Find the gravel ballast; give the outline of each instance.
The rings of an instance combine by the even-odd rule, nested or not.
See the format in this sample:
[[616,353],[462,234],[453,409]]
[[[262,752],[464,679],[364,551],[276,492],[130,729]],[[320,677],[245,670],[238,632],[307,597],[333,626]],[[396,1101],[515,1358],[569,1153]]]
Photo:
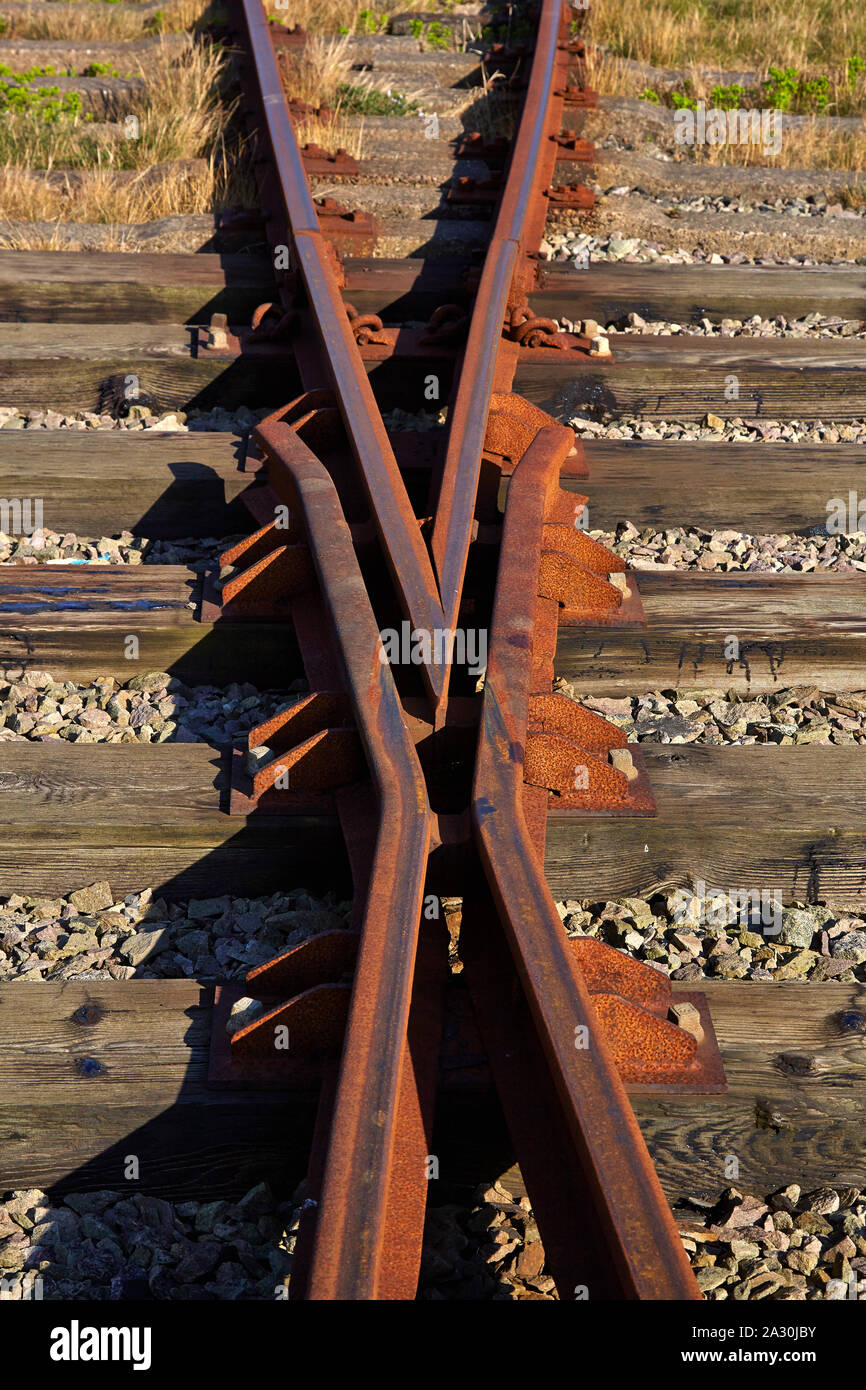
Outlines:
[[87,411],[66,413],[40,408],[27,409],[5,406],[0,407],[0,430],[46,430],[61,429],[81,432],[114,430],[154,432],[158,433],[225,432],[246,433],[270,412],[264,408],[253,410],[243,406],[232,412],[219,406],[207,411],[195,409],[185,412],[180,410],[162,411],[156,406],[129,403],[121,398],[114,412],[108,409],[98,412]]
[[638,237],[624,237],[616,233],[571,231],[558,234],[549,225],[540,249],[540,259],[558,262],[578,260],[577,269],[586,269],[593,262],[605,262],[683,264],[784,266],[849,265],[862,263],[862,257],[834,257],[825,259],[804,254],[788,256],[758,255],[750,256],[741,251],[711,252],[701,248],[682,246],[667,250],[661,243]]
[[[0,1204],[0,1262],[6,1299],[83,1300],[153,1299],[175,1301],[278,1300],[287,1296],[303,1198],[303,1184],[290,1201],[280,1202],[263,1182],[236,1201],[167,1201],[158,1197],[107,1190],[67,1195],[57,1202],[37,1188],[8,1193]],[[858,1188],[823,1188],[803,1193],[795,1182],[762,1198],[730,1187],[713,1203],[690,1199],[679,1205],[692,1210],[676,1222],[703,1296],[711,1300],[838,1301],[866,1296],[866,1201]],[[427,1301],[556,1301],[557,1294],[528,1198],[514,1196],[500,1181],[479,1187],[470,1200],[428,1207],[418,1296]]]
[[290,1203],[278,1203],[266,1184],[258,1184],[237,1201],[169,1201],[145,1194],[109,1190],[66,1195],[62,1202],[54,1202],[38,1188],[10,1193],[0,1205],[0,1262],[7,1298],[100,1301],[124,1299],[197,1300],[279,1299],[285,1297],[299,1217]]
[[59,898],[36,898],[13,894],[0,903],[0,980],[39,981],[193,978],[204,982],[242,978],[246,973],[319,932],[347,927],[351,905],[329,893],[316,898],[301,888],[254,898],[224,896],[167,902],[150,888],[116,899],[108,882],[96,882]]
[[625,521],[614,532],[590,530],[586,533],[626,561],[631,569],[638,571],[700,570],[704,572],[787,573],[805,573],[817,571],[862,572],[866,569],[866,532],[810,535],[750,535],[733,530],[707,531],[692,527],[671,527],[661,531],[654,527],[639,528]]
[[756,420],[733,415],[728,421],[710,412],[700,421],[650,421],[638,416],[609,417],[600,420],[586,416],[571,417],[568,422],[581,438],[639,439],[677,441],[707,440],[713,442],[842,443],[866,444],[866,418],[837,422],[762,419]]
[[[16,535],[0,532],[0,565],[57,565],[84,564],[100,566],[113,565],[184,565],[200,574],[207,568],[219,568],[219,555],[243,536],[174,538],[170,541],[149,539],[125,530],[112,537],[82,537],[73,532],[61,533],[42,528],[29,535]],[[190,600],[189,607],[195,608],[196,600]]]
[[287,691],[260,691],[250,683],[233,683],[223,688],[209,685],[187,686],[164,671],[139,674],[122,683],[107,675],[85,684],[55,680],[49,672],[11,668],[0,674],[0,742],[63,739],[73,743],[204,742],[223,745],[245,737],[248,731],[291,703],[307,683],[300,679]]

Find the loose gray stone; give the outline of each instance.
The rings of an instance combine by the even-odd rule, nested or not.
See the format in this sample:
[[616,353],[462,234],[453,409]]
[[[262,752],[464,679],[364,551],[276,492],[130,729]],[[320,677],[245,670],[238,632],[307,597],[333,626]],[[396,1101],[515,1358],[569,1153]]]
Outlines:
[[137,932],[134,936],[128,938],[120,948],[120,954],[133,966],[137,966],[168,948],[170,933],[168,928],[158,930]]

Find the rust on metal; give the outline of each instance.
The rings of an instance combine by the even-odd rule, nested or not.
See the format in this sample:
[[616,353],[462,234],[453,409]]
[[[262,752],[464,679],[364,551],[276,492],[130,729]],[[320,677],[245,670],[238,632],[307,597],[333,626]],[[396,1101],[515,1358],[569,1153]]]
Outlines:
[[[515,140],[490,152],[506,166],[486,180],[457,180],[451,201],[499,201],[492,233],[470,316],[464,304],[442,304],[424,330],[390,328],[341,299],[340,249],[373,245],[376,224],[366,215],[311,196],[304,169],[324,154],[317,146],[298,149],[261,0],[234,0],[254,65],[244,79],[274,166],[262,182],[263,213],[289,246],[293,270],[279,283],[280,303],[257,310],[251,334],[290,341],[303,392],[263,420],[253,434],[263,469],[247,500],[263,525],[220,557],[220,573],[207,576],[203,612],[256,621],[291,617],[311,691],[256,727],[231,759],[230,808],[245,815],[289,815],[315,804],[336,812],[346,841],[355,892],[350,929],[318,936],[251,970],[243,987],[257,1004],[216,1050],[215,1079],[263,1075],[265,1085],[322,1083],[305,1212],[293,1270],[292,1298],[329,1299],[412,1298],[417,1287],[445,973],[446,933],[421,908],[440,882],[463,890],[467,974],[484,1040],[562,1293],[589,1269],[593,1297],[694,1299],[700,1296],[622,1084],[713,1092],[724,1085],[709,1015],[701,996],[675,997],[659,974],[603,946],[567,939],[543,876],[543,847],[548,811],[579,819],[655,814],[644,760],[620,729],[551,690],[559,623],[641,624],[638,584],[622,560],[584,534],[588,497],[561,490],[560,475],[586,476],[585,458],[573,432],[510,391],[519,360],[548,360],[551,348],[585,362],[601,345],[532,314],[527,301],[540,269],[536,258],[549,206],[588,207],[586,190],[552,188],[556,160],[580,161],[593,147],[560,128],[564,104],[590,105],[595,94],[570,82],[569,58],[584,52],[571,41],[561,0],[543,0],[534,50],[508,80],[527,91]],[[385,429],[364,365],[422,349],[434,361],[460,356],[444,451],[429,504],[411,502],[406,480],[432,462],[415,441],[398,445]],[[379,625],[387,613],[416,636],[477,622],[490,634],[486,670],[423,658],[418,682],[389,665]],[[474,573],[498,561],[493,610]],[[502,479],[511,475],[503,526],[495,505]],[[457,150],[478,158],[486,145],[466,136]],[[211,322],[217,352],[228,326]],[[219,998],[224,1033],[230,999]]]
[[355,159],[343,148],[332,151],[308,141],[301,149],[301,156],[306,174],[340,175],[356,175],[360,167]]
[[[365,370],[348,323],[322,230],[327,226],[330,239],[345,237],[348,228],[365,226],[363,216],[347,212],[328,198],[315,203],[307,184],[263,10],[259,0],[237,0],[252,61],[263,124],[270,146],[286,230],[291,237],[291,248],[313,316],[314,328],[328,365],[330,382],[336,393],[352,453],[358,465],[404,614],[416,626],[430,631],[441,625],[441,607],[431,562],[421,536]],[[426,678],[432,681],[431,692],[438,692],[437,677],[425,667]]]
[[555,95],[561,99],[566,106],[586,108],[596,108],[598,104],[598,92],[585,86],[569,85],[557,90]]
[[563,81],[568,58],[557,51],[561,20],[561,5],[547,2],[542,6],[524,107],[508,166],[508,173],[478,287],[478,305],[468,334],[457,391],[449,412],[447,449],[437,499],[431,546],[441,593],[446,628],[455,626],[467,562],[491,394],[501,385],[497,378],[502,328],[508,310],[523,302],[535,270],[528,254],[537,249],[544,228],[544,190],[549,184],[555,162],[555,147],[546,137],[559,128],[561,105],[555,97],[556,81]]
[[439,305],[433,312],[421,340],[422,345],[435,344],[456,345],[465,339],[472,318],[462,306],[452,304]]
[[360,314],[354,306],[347,302],[345,308],[355,341],[360,345],[366,345],[371,343],[385,345],[391,340],[383,332],[383,326],[381,318],[374,314]]
[[337,981],[351,976],[356,962],[360,937],[357,931],[341,929],[319,933],[292,947],[280,955],[248,972],[246,979],[248,992],[255,995],[262,991],[266,994],[294,995],[320,984]]
[[[303,512],[358,729],[378,798],[380,819],[372,856],[361,931],[361,942],[330,1129],[328,1153],[308,1279],[309,1298],[380,1297],[404,1260],[416,1278],[421,1239],[408,1240],[399,1260],[385,1238],[391,1224],[402,1222],[401,1194],[409,1178],[403,1168],[401,1114],[417,1117],[403,1128],[416,1144],[425,1106],[409,1067],[407,1040],[423,889],[431,836],[430,812],[423,775],[405,725],[389,667],[381,661],[378,631],[334,485],[324,468],[288,424],[273,422],[269,436],[271,470],[289,473]],[[424,1190],[424,1170],[416,1172],[412,1191]]]
[[[518,466],[510,483],[496,588],[473,797],[473,820],[484,870],[544,1052],[566,1098],[566,1122],[584,1162],[584,1175],[625,1297],[692,1300],[701,1297],[624,1089],[605,1032],[600,1027],[583,977],[572,956],[537,856],[524,811],[523,751],[526,747],[532,665],[531,647],[536,605],[535,584],[540,558],[547,497],[558,485],[556,454],[541,429]],[[586,1048],[575,1045],[576,1036],[587,1039]]]
[[287,48],[300,49],[304,47],[309,37],[308,32],[303,29],[301,25],[297,24],[289,28],[279,20],[270,17],[268,21],[271,42],[278,48]]
[[277,1004],[232,1035],[230,1043],[232,1055],[241,1060],[267,1061],[290,1049],[306,1058],[319,1059],[337,1056],[342,1046],[350,1004],[351,987],[343,984],[321,984],[311,988],[285,1002]]
[[251,319],[251,331],[248,340],[257,339],[272,342],[289,340],[296,327],[298,317],[296,309],[285,310],[269,301],[256,307]]
[[592,164],[597,163],[597,152],[593,143],[578,136],[577,132],[573,130],[565,130],[552,134],[550,138],[557,146],[556,155],[557,161],[572,161],[581,163]]
[[552,186],[547,191],[547,195],[550,205],[555,208],[559,207],[572,209],[591,210],[595,205],[596,200],[594,192],[582,184]]
[[483,179],[477,179],[467,176],[459,176],[452,183],[447,192],[446,201],[459,205],[470,205],[496,202],[501,195],[503,183],[501,174],[494,173]]

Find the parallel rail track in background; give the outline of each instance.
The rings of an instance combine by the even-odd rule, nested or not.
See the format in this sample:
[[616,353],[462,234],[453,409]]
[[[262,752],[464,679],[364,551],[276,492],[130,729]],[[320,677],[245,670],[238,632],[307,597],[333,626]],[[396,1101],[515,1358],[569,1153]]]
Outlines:
[[[500,167],[483,261],[418,262],[421,270],[350,254],[371,228],[345,210],[314,201],[279,68],[280,37],[257,0],[233,0],[231,17],[277,295],[242,330],[233,311],[194,337],[194,363],[227,364],[242,398],[248,383],[276,408],[253,432],[234,491],[257,525],[205,580],[201,608],[210,670],[282,673],[292,627],[310,692],[258,728],[227,759],[225,806],[242,832],[214,828],[200,876],[272,884],[303,859],[311,822],[339,823],[351,869],[355,902],[350,929],[313,937],[252,971],[244,987],[216,993],[213,1085],[321,1088],[291,1290],[305,1299],[408,1299],[418,1284],[448,970],[442,898],[462,898],[458,945],[477,1026],[560,1296],[685,1300],[701,1297],[627,1092],[715,1094],[726,1086],[705,998],[672,993],[663,975],[596,942],[566,937],[544,870],[548,818],[554,811],[591,846],[573,876],[591,897],[614,873],[592,861],[606,855],[635,887],[677,878],[692,840],[692,811],[676,823],[675,806],[699,775],[646,758],[614,727],[553,691],[554,655],[571,652],[593,672],[593,689],[629,689],[637,660],[650,668],[703,643],[688,611],[701,586],[681,590],[683,611],[663,629],[664,583],[639,576],[583,532],[584,485],[615,495],[617,486],[649,514],[683,505],[676,482],[660,495],[656,470],[584,448],[557,418],[579,392],[612,397],[628,374],[672,370],[658,341],[614,340],[562,332],[552,312],[562,304],[581,320],[607,296],[667,294],[660,276],[619,291],[545,267],[536,256],[550,209],[591,201],[561,177],[594,156],[570,128],[595,98],[583,85],[582,48],[562,0],[542,0],[532,44],[511,75],[522,102],[508,152],[474,144],[475,155]],[[52,649],[75,672],[100,670],[102,637],[128,603],[152,607],[154,666],[188,656],[197,639],[176,578],[151,571],[70,579],[95,619],[77,651],[63,651],[61,607],[46,579],[28,573],[35,617],[23,639],[26,664],[50,665]],[[794,663],[821,663],[850,685],[864,653],[859,576],[826,583],[838,645],[793,617],[779,639]],[[840,792],[837,849],[812,832],[806,789],[784,851],[788,887],[802,886],[803,867],[862,897],[856,817]],[[403,372],[418,392],[432,369],[446,386],[447,429],[434,437],[388,431],[382,418]],[[437,649],[471,630],[488,650],[483,676]],[[255,298],[261,271],[227,257],[228,294]],[[243,993],[265,1007],[228,1041],[223,1032],[228,1008]],[[760,689],[771,638],[762,633],[736,680]],[[180,485],[208,466],[206,441],[188,437]],[[401,321],[429,318],[427,333],[386,326],[374,310],[399,300]],[[384,633],[416,641],[421,660],[386,659]],[[764,581],[754,605],[789,602],[795,586]],[[158,510],[166,534],[182,532],[183,498]],[[710,812],[698,854],[711,863],[720,841]],[[724,373],[726,362],[704,349],[699,370]],[[784,800],[800,772],[789,764],[775,793]],[[716,520],[718,503],[705,497],[695,504]],[[41,279],[24,254],[22,281]],[[219,375],[192,382],[218,394]],[[165,465],[153,441],[154,478]],[[171,860],[179,883],[190,863]],[[27,350],[41,361],[38,333]]]

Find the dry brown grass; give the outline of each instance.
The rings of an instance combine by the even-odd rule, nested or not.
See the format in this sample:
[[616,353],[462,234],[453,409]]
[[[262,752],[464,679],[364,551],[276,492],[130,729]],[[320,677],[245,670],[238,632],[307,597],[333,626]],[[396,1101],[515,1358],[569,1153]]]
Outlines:
[[311,32],[326,35],[336,35],[341,28],[348,29],[349,33],[359,32],[361,11],[371,11],[378,20],[386,20],[389,16],[416,10],[434,11],[437,7],[428,0],[384,0],[381,4],[371,0],[288,0],[284,8],[277,8],[277,0],[264,0],[269,16],[291,27],[298,25]]
[[618,54],[661,67],[680,67],[697,62],[721,67],[765,70],[771,65],[824,70],[829,65],[844,66],[848,58],[856,54],[866,57],[866,9],[861,0],[754,0],[649,0],[646,4],[621,0],[592,0],[588,37],[611,46]]
[[186,162],[152,171],[143,170],[124,177],[109,169],[86,170],[73,179],[48,178],[40,172],[8,165],[0,170],[0,203],[4,218],[13,221],[69,221],[89,223],[143,223],[167,216],[202,213],[211,210],[227,181],[225,166],[220,162],[197,161],[193,168]]
[[287,52],[281,55],[280,63],[284,86],[290,95],[314,106],[335,104],[339,85],[349,80],[352,60],[348,47],[348,37],[328,37],[314,35],[299,53]]
[[295,134],[299,145],[315,144],[331,152],[342,149],[358,160],[362,156],[364,145],[364,125],[363,118],[351,122],[336,108],[327,121],[322,122],[313,118],[300,120],[294,124]]
[[591,47],[587,49],[586,64],[586,82],[588,86],[603,95],[616,96],[637,96],[646,83],[638,80],[634,74],[629,71],[622,57],[600,49]]
[[833,130],[831,122],[821,119],[804,123],[795,130],[782,130],[781,148],[778,155],[766,154],[760,144],[738,144],[727,146],[701,146],[686,156],[704,164],[731,165],[788,169],[840,170],[860,172],[866,169],[866,132]]
[[173,159],[212,158],[223,144],[232,110],[221,98],[230,60],[220,49],[207,45],[195,45],[176,58],[167,51],[155,53],[146,70],[138,68],[147,83],[143,96],[132,103],[131,110],[139,122],[137,138],[123,138],[123,130],[94,126],[80,119],[65,118],[49,124],[33,111],[6,115],[0,125],[0,164],[37,168],[96,166],[103,169],[141,169]]
[[104,0],[52,0],[29,8],[27,13],[0,10],[7,23],[2,37],[20,39],[118,42],[139,39],[153,33],[175,33],[193,29],[212,7],[211,0],[166,0],[163,4],[149,3],[145,5],[104,3]]
[[[59,225],[43,228],[35,225],[7,228],[0,222],[0,249],[18,251],[65,251],[77,249],[78,243],[66,233],[61,232]],[[122,226],[106,228],[106,233],[100,241],[99,250],[107,252],[139,252],[144,249],[138,240]]]
[[[222,153],[208,160],[174,161],[155,167],[132,172],[107,169],[88,169],[65,175],[7,166],[0,168],[0,207],[3,221],[27,223],[66,223],[99,224],[117,227],[147,223],[166,217],[203,214],[240,205],[254,206],[257,198],[253,175],[247,160],[228,162]],[[51,235],[54,245],[46,244],[46,233],[32,229],[16,232],[21,244],[11,245],[8,232],[3,243],[9,249],[56,249],[66,244],[57,227]]]
[[[360,151],[358,131],[349,125],[340,88],[344,85],[350,86],[358,98],[365,92],[385,91],[385,87],[371,74],[351,72],[353,58],[348,36],[332,36],[314,35],[300,52],[283,51],[278,58],[284,89],[288,95],[317,107],[324,105],[333,108],[335,115],[330,127],[323,127],[323,135],[330,140],[338,139],[349,150],[348,140],[358,147],[349,151],[354,154]],[[406,91],[403,95],[410,102],[417,93]],[[326,144],[326,138],[321,138],[317,143]],[[337,147],[328,143],[327,148]]]

